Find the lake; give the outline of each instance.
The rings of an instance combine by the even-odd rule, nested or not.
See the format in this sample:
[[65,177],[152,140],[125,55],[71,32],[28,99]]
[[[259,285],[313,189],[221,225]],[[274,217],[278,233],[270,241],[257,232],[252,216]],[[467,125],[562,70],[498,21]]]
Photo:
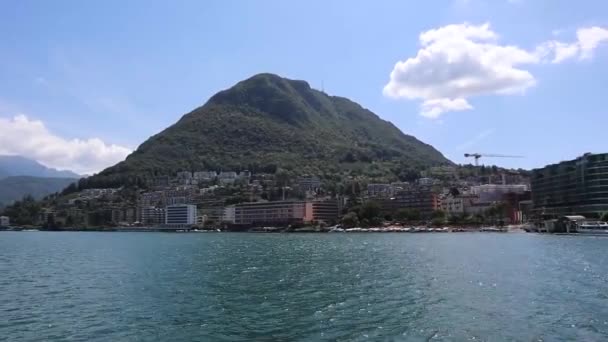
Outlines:
[[320,341],[401,341],[608,341],[608,238],[542,235],[518,233],[384,234],[262,234],[242,233],[0,232],[0,341]]

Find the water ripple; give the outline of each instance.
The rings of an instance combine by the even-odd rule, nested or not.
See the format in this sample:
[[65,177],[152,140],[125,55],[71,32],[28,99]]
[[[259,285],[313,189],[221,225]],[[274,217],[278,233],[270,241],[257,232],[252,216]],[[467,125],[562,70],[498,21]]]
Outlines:
[[7,233],[0,233],[0,341],[166,341],[208,340],[213,341],[316,341],[320,340],[343,341],[492,341],[501,340],[524,341],[608,341],[608,239],[512,234],[359,234],[355,235],[237,234],[37,233]]

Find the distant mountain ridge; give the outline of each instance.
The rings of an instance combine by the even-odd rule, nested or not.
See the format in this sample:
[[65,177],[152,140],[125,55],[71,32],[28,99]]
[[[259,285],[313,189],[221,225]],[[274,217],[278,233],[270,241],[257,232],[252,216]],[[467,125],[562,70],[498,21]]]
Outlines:
[[60,191],[72,183],[76,182],[81,176],[71,171],[49,168],[33,160],[20,156],[14,156],[0,155],[0,207],[11,204],[14,201],[22,199],[25,196],[30,195],[36,199],[40,199],[45,196]]
[[[212,96],[206,104],[183,116],[178,122],[150,138],[123,161],[90,178],[91,184],[105,185],[122,183],[136,175],[168,174],[181,170],[216,170],[247,169],[254,171],[270,167],[287,168],[298,174],[336,173],[357,163],[368,165],[397,164],[410,167],[422,167],[453,164],[435,148],[401,132],[397,127],[356,103],[342,97],[332,96],[311,88],[307,82],[286,79],[273,74],[258,74]],[[383,167],[381,172],[395,172]]]
[[11,176],[6,178],[0,179],[0,207],[11,204],[14,201],[22,199],[25,196],[30,195],[36,199],[42,199],[44,196],[58,192],[62,190],[72,183],[78,180],[74,178],[56,178],[42,177],[20,176]]
[[12,176],[52,177],[55,178],[80,178],[80,175],[68,170],[58,170],[53,168],[49,168],[33,160],[20,156],[0,155],[0,179]]

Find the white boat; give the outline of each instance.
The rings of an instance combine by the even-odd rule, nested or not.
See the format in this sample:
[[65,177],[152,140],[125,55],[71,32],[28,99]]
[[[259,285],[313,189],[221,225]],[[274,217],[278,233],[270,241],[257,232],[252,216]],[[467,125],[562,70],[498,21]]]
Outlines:
[[608,236],[608,223],[604,222],[597,221],[595,222],[591,221],[587,221],[577,226],[576,232],[579,234],[585,234],[604,235],[604,234]]

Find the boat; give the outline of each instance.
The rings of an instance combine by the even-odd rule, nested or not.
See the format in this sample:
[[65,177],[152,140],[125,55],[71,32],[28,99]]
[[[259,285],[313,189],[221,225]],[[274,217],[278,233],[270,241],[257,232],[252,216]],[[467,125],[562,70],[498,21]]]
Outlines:
[[482,227],[480,228],[480,232],[504,232],[508,231],[506,229],[493,226],[489,226],[491,227]]
[[581,234],[605,235],[608,236],[608,223],[599,221],[586,221],[576,227],[576,233]]

